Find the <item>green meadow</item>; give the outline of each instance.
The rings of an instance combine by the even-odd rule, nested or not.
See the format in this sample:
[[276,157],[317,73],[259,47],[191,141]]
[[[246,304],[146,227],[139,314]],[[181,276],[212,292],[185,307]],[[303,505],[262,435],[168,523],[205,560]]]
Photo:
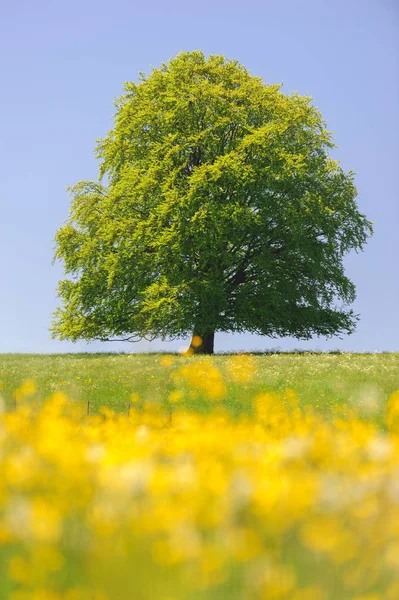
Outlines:
[[[222,374],[228,383],[227,393],[218,403],[233,414],[248,411],[253,395],[261,391],[282,391],[288,388],[294,389],[302,405],[309,405],[324,413],[339,412],[344,414],[352,408],[369,418],[371,414],[379,421],[383,415],[386,401],[390,394],[399,388],[399,353],[365,354],[339,353],[301,353],[297,352],[256,355],[215,355],[210,360]],[[0,380],[2,384],[2,396],[7,408],[13,408],[15,391],[25,380],[33,380],[36,387],[35,395],[43,399],[56,392],[62,391],[75,401],[85,403],[91,414],[105,406],[119,413],[128,412],[133,399],[138,395],[140,403],[164,402],[173,387],[170,376],[184,365],[192,365],[205,359],[177,355],[155,354],[65,354],[61,355],[9,354],[0,355]],[[205,411],[215,402],[209,402],[200,393],[194,398],[188,394],[182,398],[182,403],[188,410]],[[240,365],[243,359],[245,363],[243,373],[234,374],[235,362]]]
[[14,600],[284,600],[396,600],[399,596],[399,492],[397,482],[399,451],[399,353],[376,354],[294,353],[216,355],[211,357],[151,354],[0,355],[0,600]]

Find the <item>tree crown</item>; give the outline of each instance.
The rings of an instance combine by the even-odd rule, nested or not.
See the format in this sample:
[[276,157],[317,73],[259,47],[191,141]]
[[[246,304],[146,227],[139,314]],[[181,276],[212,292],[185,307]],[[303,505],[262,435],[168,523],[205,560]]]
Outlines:
[[347,307],[355,298],[354,286],[345,275],[342,260],[347,251],[361,249],[371,231],[371,223],[357,209],[353,171],[346,172],[327,153],[335,146],[319,111],[311,103],[311,97],[281,93],[281,85],[266,85],[237,62],[195,51],[181,54],[147,75],[141,73],[139,83],[126,82],[123,95],[117,100],[113,129],[98,143],[96,151],[100,162],[100,182],[83,181],[70,188],[72,198],[69,220],[57,231],[55,257],[63,260],[67,277],[58,286],[62,304],[55,315],[53,334],[63,339],[137,339],[148,336],[166,339],[194,332],[200,336],[215,331],[248,331],[270,336],[292,335],[301,338],[353,331],[357,316]]

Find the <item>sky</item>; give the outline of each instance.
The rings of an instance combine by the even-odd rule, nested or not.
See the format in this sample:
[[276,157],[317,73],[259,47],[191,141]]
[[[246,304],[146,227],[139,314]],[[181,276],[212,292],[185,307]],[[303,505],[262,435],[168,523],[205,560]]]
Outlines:
[[124,343],[74,343],[51,340],[49,329],[51,316],[58,304],[56,286],[63,273],[61,264],[52,265],[54,234],[69,214],[69,199],[65,188],[82,179],[98,179],[98,165],[93,153],[95,142],[112,127],[113,99],[121,94],[124,81],[137,81],[139,71],[148,72],[182,51],[201,49],[206,54],[222,54],[240,62],[267,83],[283,83],[283,91],[312,95],[339,147],[334,153],[345,170],[355,170],[359,209],[374,223],[375,232],[362,253],[345,257],[346,273],[357,287],[357,298],[352,308],[361,315],[357,330],[352,336],[313,339],[305,342],[291,338],[275,339],[251,335],[216,334],[215,351],[261,350],[294,348],[364,352],[399,351],[398,194],[398,126],[399,86],[398,75],[399,3],[395,0],[208,0],[197,2],[183,0],[155,1],[99,0],[3,0],[0,6],[0,352],[52,352],[178,350],[188,341]]

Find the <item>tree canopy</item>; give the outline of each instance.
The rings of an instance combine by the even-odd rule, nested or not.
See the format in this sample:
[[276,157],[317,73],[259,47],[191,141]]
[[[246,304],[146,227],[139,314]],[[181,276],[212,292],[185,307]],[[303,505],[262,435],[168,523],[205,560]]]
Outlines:
[[140,73],[139,83],[127,82],[117,103],[113,129],[97,144],[96,153],[100,163],[99,181],[82,181],[70,188],[71,202],[70,217],[56,233],[55,258],[63,261],[67,278],[60,282],[58,290],[62,303],[53,320],[52,334],[61,339],[136,340],[144,338],[170,339],[195,334],[199,351],[212,352],[214,332],[251,332],[271,337],[292,336],[305,340],[316,334],[326,336],[353,332],[357,318],[349,307],[355,297],[354,284],[344,275],[343,256],[351,250],[361,250],[371,232],[371,224],[357,208],[353,171],[345,173],[338,162],[328,155],[334,144],[318,109],[311,104],[311,97],[282,93],[280,85],[267,85],[236,61],[198,51],[184,53],[146,74]]

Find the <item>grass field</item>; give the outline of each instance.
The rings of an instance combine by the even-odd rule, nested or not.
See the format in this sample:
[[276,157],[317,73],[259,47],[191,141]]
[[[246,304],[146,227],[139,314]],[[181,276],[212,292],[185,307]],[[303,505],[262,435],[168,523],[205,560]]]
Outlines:
[[399,596],[399,354],[302,354],[236,355],[207,358],[166,355],[0,355],[0,600],[137,600],[396,600]]
[[[388,396],[399,387],[399,353],[375,354],[277,354],[255,356],[257,355],[214,356],[212,361],[229,383],[229,390],[219,403],[233,414],[248,410],[253,393],[261,389],[281,391],[287,388],[294,388],[302,405],[310,404],[324,413],[339,409],[344,411],[354,406],[367,408],[368,404],[376,402],[378,407],[373,414],[375,420],[380,422]],[[192,364],[193,358],[183,358],[179,356],[158,354],[137,355],[131,354],[9,355],[2,354],[0,358],[0,379],[3,383],[2,394],[8,408],[14,404],[14,392],[24,380],[34,379],[37,389],[37,394],[43,398],[57,391],[63,391],[71,397],[84,403],[90,402],[90,411],[97,412],[103,405],[119,412],[127,412],[132,393],[138,393],[143,401],[163,402],[171,385],[170,375],[183,364]],[[183,405],[191,410],[207,410],[212,404],[205,402],[202,394],[197,401],[191,397],[194,390],[190,390],[191,395],[185,395]]]

